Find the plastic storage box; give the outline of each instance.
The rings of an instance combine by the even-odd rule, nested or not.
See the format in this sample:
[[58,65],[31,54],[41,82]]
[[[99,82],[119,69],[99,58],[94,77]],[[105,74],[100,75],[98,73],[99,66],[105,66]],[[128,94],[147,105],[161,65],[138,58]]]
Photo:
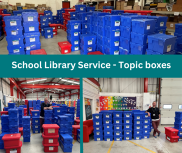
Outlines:
[[147,35],[143,35],[138,33],[131,32],[131,42],[138,44],[145,45],[146,45],[148,40]]
[[120,29],[112,29],[111,27],[105,26],[105,35],[106,37],[111,39],[115,38],[120,37]]
[[43,124],[44,134],[45,135],[47,136],[51,136],[58,135],[58,131],[59,127],[57,124]]
[[25,33],[32,32],[39,32],[39,22],[25,22],[23,23],[24,31]]
[[2,139],[4,142],[4,146],[5,148],[10,146],[14,147],[15,146],[19,146],[21,136],[22,135],[18,133],[16,134],[8,134],[4,135]]
[[9,45],[11,46],[7,46],[7,48],[10,54],[15,54],[20,53],[21,54],[25,54],[25,52],[24,45],[17,45],[13,46]]
[[170,137],[166,135],[166,139],[172,143],[180,141],[179,140],[179,136],[174,136]]
[[5,27],[6,32],[7,36],[22,36],[23,34],[23,28],[20,26],[14,26],[10,27]]
[[58,43],[59,49],[62,54],[66,54],[71,52],[71,44],[67,41],[63,41],[65,42],[60,42]]
[[131,53],[137,55],[145,55],[147,47],[147,45],[143,45],[145,46],[138,44],[136,44],[131,42],[130,45]]
[[33,32],[31,33],[25,33],[24,35],[26,44],[27,43],[36,43],[40,42],[39,36],[40,38],[40,33],[38,32]]
[[24,45],[23,39],[25,38],[22,36],[7,36],[6,38],[8,45],[9,46],[22,45]]
[[20,16],[5,16],[4,19],[6,27],[18,26],[22,26],[22,17]]
[[22,15],[24,23],[25,22],[38,22],[38,12],[23,12]]

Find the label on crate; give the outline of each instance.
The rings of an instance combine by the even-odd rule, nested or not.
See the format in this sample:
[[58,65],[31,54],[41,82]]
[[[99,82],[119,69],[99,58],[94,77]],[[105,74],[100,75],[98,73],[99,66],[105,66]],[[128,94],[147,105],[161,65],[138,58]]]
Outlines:
[[78,32],[74,32],[74,36],[78,36]]
[[116,127],[116,129],[121,129],[118,127]]
[[164,22],[160,22],[160,27],[164,26]]
[[12,43],[13,41],[13,45],[19,45],[19,40],[13,40]]
[[30,42],[35,42],[35,38],[30,38]]
[[49,143],[53,143],[53,139],[49,139]]
[[114,44],[115,46],[119,46],[119,41],[115,41]]
[[74,29],[78,29],[78,25],[74,25]]
[[35,133],[38,133],[38,131],[35,131]]
[[119,51],[114,51],[114,55],[119,55]]
[[90,47],[89,46],[88,51],[92,51],[92,47]]
[[145,140],[147,137],[148,136],[144,136]]
[[55,29],[55,27],[52,28]]
[[106,127],[109,128],[109,126]]
[[17,22],[15,21],[10,21],[10,26],[16,26],[17,24]]
[[107,134],[110,134],[110,132],[107,132]]
[[53,147],[49,147],[49,150],[53,150],[55,148]]
[[75,51],[80,49],[79,48],[79,47],[75,47]]
[[100,141],[100,138],[97,138],[97,141]]
[[35,128],[38,128],[38,126],[35,126]]
[[99,125],[99,122],[96,122],[96,125]]
[[80,9],[82,12],[84,8],[82,7],[80,7]]
[[60,28],[60,26],[57,27]]
[[140,52],[142,48],[140,47],[142,46],[138,46],[138,49]]
[[106,115],[106,118],[109,118],[109,115]]
[[120,135],[121,134],[117,132],[116,135]]
[[120,36],[120,31],[116,31],[115,34],[115,36]]
[[96,119],[99,119],[99,116],[95,116]]
[[11,35],[17,35],[17,32],[15,31],[11,31]]
[[128,114],[126,114],[126,117],[130,117],[130,115]]
[[57,110],[57,112],[60,112],[60,110]]
[[137,125],[137,129],[140,129],[139,125],[138,127]]
[[75,16],[75,14],[72,15]]
[[43,21],[46,21],[46,18],[44,18]]
[[87,17],[85,17],[85,20],[87,20]]
[[150,28],[150,25],[147,25],[147,30],[151,29]]
[[47,30],[48,33],[52,31],[51,30]]
[[126,126],[126,128],[129,128],[131,126]]
[[17,14],[17,16],[21,16],[21,14]]
[[130,123],[130,121],[128,120],[126,120],[126,123]]
[[137,119],[140,119],[140,116],[137,116]]
[[109,124],[109,121],[106,121],[106,124]]
[[107,138],[107,141],[110,141],[110,138]]
[[35,27],[29,27],[29,31],[35,31]]
[[100,135],[100,132],[95,133],[98,135]]
[[136,137],[137,140],[139,140],[139,137]]
[[14,49],[13,52],[16,53],[21,51],[18,49]]
[[35,120],[35,123],[38,123],[38,120]]
[[149,117],[147,116],[149,115],[145,115],[145,118]]
[[30,49],[29,45],[27,48],[26,46],[26,50],[30,50]]
[[85,28],[87,28],[87,25],[85,25]]
[[53,32],[54,35],[57,33]]
[[89,40],[88,43],[88,45],[92,45],[92,40]]
[[145,123],[148,123],[148,120],[145,120]]
[[148,128],[148,126],[143,126],[146,128]]
[[10,153],[18,153],[17,149],[10,149]]
[[55,129],[48,129],[48,133],[55,133]]
[[171,50],[171,45],[168,45],[167,48],[167,52],[170,52]]
[[45,25],[45,23],[42,24]]
[[48,38],[51,38],[51,35],[48,35]]
[[146,134],[148,131],[145,131]]
[[182,135],[182,131],[181,130],[180,135]]
[[116,117],[119,117],[119,114],[116,114]]
[[129,132],[126,132],[126,134],[129,134]]
[[116,123],[120,123],[118,119],[116,122]]
[[137,131],[137,135],[138,134],[141,132]]
[[37,116],[37,113],[33,114],[36,116]]
[[129,140],[129,137],[126,137],[126,140]]
[[120,26],[120,21],[118,20],[119,21],[115,21],[115,26]]
[[33,21],[33,16],[29,16],[28,19],[28,21]]
[[137,121],[137,124],[140,124],[140,121]]
[[99,130],[99,128],[96,128],[96,130]]
[[69,51],[67,50],[63,51],[66,53]]

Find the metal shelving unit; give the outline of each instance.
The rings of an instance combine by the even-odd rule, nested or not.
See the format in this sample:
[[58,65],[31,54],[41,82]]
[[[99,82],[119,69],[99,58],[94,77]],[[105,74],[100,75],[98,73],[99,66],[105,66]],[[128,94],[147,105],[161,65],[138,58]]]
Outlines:
[[[154,11],[151,13],[156,14],[163,14],[170,15],[174,15],[175,12],[171,11]],[[179,15],[182,15],[182,12],[179,12]]]

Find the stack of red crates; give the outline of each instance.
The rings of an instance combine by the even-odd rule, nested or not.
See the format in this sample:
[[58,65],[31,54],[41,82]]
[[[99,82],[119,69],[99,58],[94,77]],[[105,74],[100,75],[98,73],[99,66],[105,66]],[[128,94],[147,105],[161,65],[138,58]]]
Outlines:
[[180,131],[176,129],[171,127],[164,127],[165,129],[166,139],[171,142],[174,143],[174,142],[178,142],[179,140],[178,131]]
[[72,125],[73,130],[72,133],[72,137],[75,139],[73,140],[77,140],[77,130],[80,129],[80,125]]
[[15,133],[17,134],[5,134],[2,139],[4,142],[4,148],[6,151],[6,153],[11,153],[13,151],[17,153],[21,153],[22,141],[20,141],[21,135],[20,133]]
[[48,26],[53,28],[53,35],[57,35],[57,24],[48,24],[50,25]]
[[27,116],[27,108],[24,108],[24,116]]
[[43,127],[44,131],[42,135],[43,139],[43,142],[42,143],[44,147],[44,152],[58,152],[58,148],[59,144],[58,140],[59,134],[58,135],[59,126],[56,124],[43,124]]
[[4,115],[8,115],[8,111],[2,111],[0,112],[1,116]]

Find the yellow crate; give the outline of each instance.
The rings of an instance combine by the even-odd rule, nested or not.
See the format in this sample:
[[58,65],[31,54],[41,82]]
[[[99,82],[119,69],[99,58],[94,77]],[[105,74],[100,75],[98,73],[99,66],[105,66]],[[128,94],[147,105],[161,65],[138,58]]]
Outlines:
[[23,7],[23,10],[27,9],[27,7]]

